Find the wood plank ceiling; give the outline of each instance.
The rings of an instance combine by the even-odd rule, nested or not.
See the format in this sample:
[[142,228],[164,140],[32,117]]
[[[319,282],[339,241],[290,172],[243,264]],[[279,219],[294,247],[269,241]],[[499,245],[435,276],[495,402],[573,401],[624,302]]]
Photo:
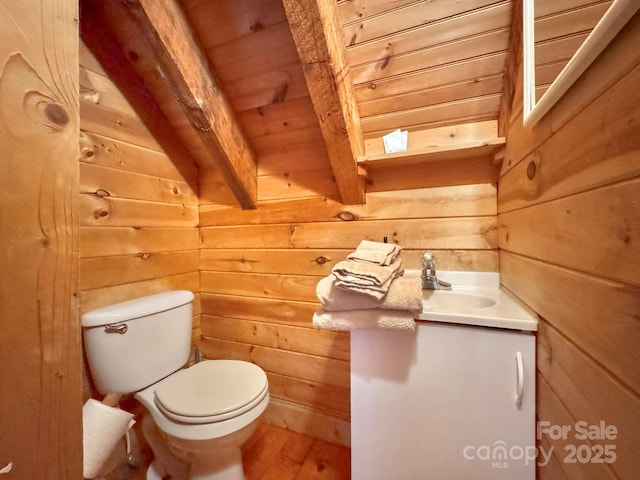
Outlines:
[[[474,159],[496,172],[494,157],[505,141],[499,134],[508,120],[513,78],[505,73],[513,69],[520,23],[511,0],[337,0],[81,0],[81,37],[121,89],[169,155],[191,155],[201,168],[201,182],[225,184],[237,203],[244,208],[255,208],[260,201],[287,195],[266,188],[269,176],[294,177],[313,185],[315,193],[352,204],[364,202],[374,171],[427,162]],[[535,0],[543,3],[541,10],[546,31],[540,39],[545,71],[557,70],[571,53],[552,59],[555,36],[565,44],[573,44],[595,24],[594,19],[577,22],[608,2],[583,0]],[[409,151],[391,156],[383,151],[381,137],[398,128],[409,132]],[[556,33],[571,24],[569,33]]]

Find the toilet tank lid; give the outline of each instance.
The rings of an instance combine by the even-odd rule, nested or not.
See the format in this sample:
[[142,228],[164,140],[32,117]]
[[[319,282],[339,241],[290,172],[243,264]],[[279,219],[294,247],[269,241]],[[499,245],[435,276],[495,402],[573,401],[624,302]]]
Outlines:
[[175,290],[134,299],[114,304],[84,313],[81,318],[81,326],[87,328],[100,326],[118,323],[139,318],[175,308],[189,303],[193,300],[194,295],[191,291],[185,290]]

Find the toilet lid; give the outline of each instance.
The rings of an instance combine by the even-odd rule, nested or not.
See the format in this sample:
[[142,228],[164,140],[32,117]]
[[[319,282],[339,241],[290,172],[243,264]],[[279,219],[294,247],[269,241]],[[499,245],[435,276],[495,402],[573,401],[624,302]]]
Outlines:
[[233,360],[207,360],[180,371],[160,382],[155,391],[155,401],[160,410],[169,417],[185,423],[209,423],[223,420],[237,416],[252,408],[263,399],[269,389],[265,372],[258,366],[248,362]]

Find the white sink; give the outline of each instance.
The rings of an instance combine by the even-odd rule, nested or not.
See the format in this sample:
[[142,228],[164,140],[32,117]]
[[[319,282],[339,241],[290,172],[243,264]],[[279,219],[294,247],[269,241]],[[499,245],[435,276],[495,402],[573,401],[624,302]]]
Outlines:
[[[499,274],[494,272],[472,272],[438,271],[438,278],[452,284],[452,290],[423,290],[423,311],[415,319],[419,321],[440,322],[519,330],[537,331],[537,315],[510,293],[500,286]],[[419,270],[407,270],[405,275],[421,275]]]
[[496,305],[496,301],[491,298],[485,296],[467,293],[463,293],[455,290],[423,290],[423,309],[433,311],[459,311],[479,309],[490,307]]

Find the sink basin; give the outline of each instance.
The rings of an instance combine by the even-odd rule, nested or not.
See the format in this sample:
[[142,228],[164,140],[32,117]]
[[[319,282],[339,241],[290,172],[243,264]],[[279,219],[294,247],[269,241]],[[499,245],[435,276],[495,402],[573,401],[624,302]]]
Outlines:
[[[508,292],[501,287],[498,272],[493,272],[438,271],[438,278],[452,284],[452,290],[423,290],[423,311],[415,317],[418,322],[438,322],[461,325],[490,327],[523,331],[536,331],[538,323],[537,315]],[[421,270],[406,270],[404,274],[420,277]]]
[[423,290],[423,306],[424,310],[444,311],[462,311],[486,308],[494,306],[497,303],[493,299],[485,296],[446,290]]

